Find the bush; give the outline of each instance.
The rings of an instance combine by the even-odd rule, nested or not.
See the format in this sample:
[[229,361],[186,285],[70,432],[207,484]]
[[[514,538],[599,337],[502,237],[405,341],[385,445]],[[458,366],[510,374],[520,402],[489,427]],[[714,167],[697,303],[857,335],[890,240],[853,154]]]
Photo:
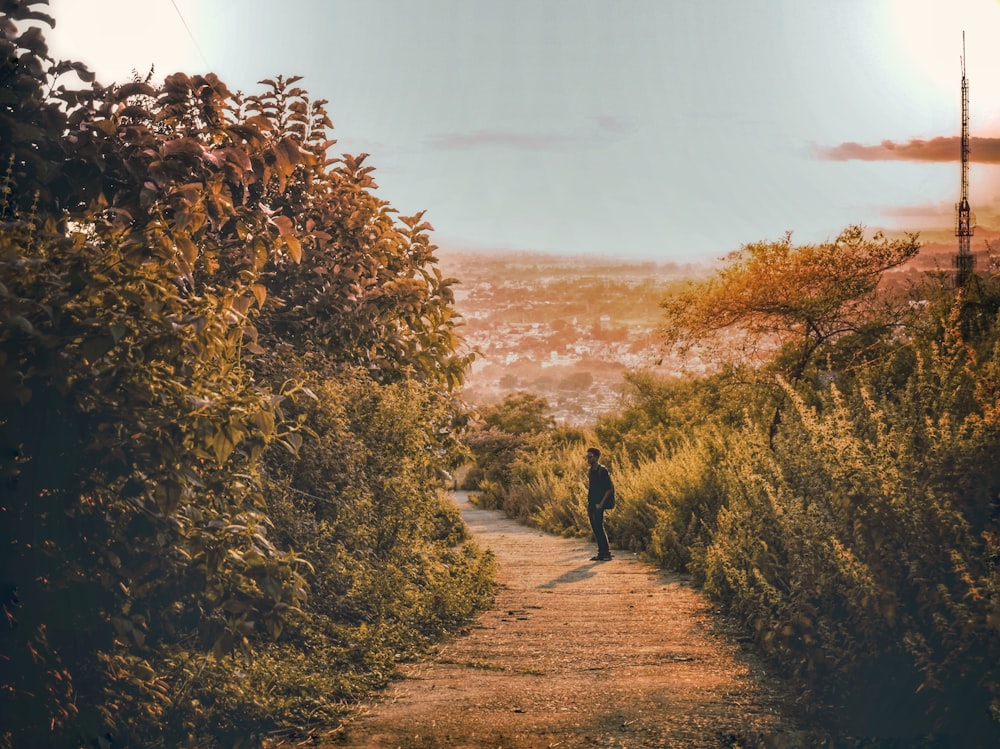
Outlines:
[[[774,665],[842,734],[919,738],[933,735],[958,745],[991,745],[1000,739],[1000,467],[1000,330],[997,326],[998,280],[976,278],[957,299],[927,288],[904,328],[870,326],[826,344],[827,370],[807,366],[793,383],[772,374],[731,368],[713,376],[682,382],[635,374],[621,413],[597,424],[595,442],[614,446],[608,453],[621,499],[607,520],[613,543],[648,555],[660,564],[691,573],[724,608],[740,617]],[[585,478],[566,470],[588,442],[560,445],[551,433],[512,451],[494,491],[511,514],[556,532],[589,534],[580,497]]]
[[[471,357],[460,352],[450,280],[440,274],[422,215],[399,217],[374,191],[365,156],[328,155],[330,119],[291,78],[266,81],[262,95],[234,94],[213,74],[74,89],[61,75],[94,80],[83,64],[51,60],[38,24],[54,22],[38,9],[45,0],[5,3],[0,64],[0,512],[0,602],[10,625],[0,636],[0,659],[7,665],[0,693],[0,745],[201,745],[211,738],[233,747],[276,725],[302,731],[339,713],[339,702],[389,678],[394,662],[411,656],[490,598],[490,557],[465,542],[458,513],[439,496],[440,478],[463,454],[454,432],[465,417],[454,395]],[[314,653],[323,662],[302,668]]]
[[706,433],[697,441],[686,442],[668,458],[660,458],[648,464],[640,463],[637,468],[639,491],[636,497],[640,505],[656,509],[654,523],[646,534],[649,556],[663,566],[680,571],[692,572],[699,582],[704,580],[704,549],[714,534],[720,509],[726,505],[727,496],[717,468],[729,449],[717,443],[719,438]]

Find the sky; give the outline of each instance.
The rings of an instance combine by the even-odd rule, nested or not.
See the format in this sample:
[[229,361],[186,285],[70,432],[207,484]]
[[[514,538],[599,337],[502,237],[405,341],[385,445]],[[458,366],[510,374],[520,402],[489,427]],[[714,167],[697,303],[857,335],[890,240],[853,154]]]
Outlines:
[[1000,0],[269,0],[49,0],[56,27],[46,32],[52,57],[85,62],[105,85],[153,70],[156,82],[172,72],[216,72],[233,91],[258,92],[261,79],[297,75],[313,98],[327,100],[339,153],[370,153],[379,195],[404,215],[424,211],[441,250],[524,251],[697,263],[716,259],[750,242],[778,240],[791,231],[795,243],[828,242],[850,224],[891,231],[952,232],[960,184],[959,153],[962,59],[970,87],[970,200],[983,235],[1000,220]]

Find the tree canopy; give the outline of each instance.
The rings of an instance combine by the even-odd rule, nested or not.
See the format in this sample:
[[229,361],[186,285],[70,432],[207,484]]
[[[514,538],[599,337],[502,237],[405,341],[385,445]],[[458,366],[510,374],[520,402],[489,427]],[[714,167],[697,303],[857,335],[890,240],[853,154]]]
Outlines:
[[847,335],[860,333],[868,326],[890,327],[898,318],[898,310],[889,304],[879,285],[884,273],[904,263],[919,251],[915,235],[892,240],[879,233],[869,239],[860,225],[846,228],[833,242],[795,246],[789,233],[781,241],[749,243],[727,257],[726,264],[707,281],[690,283],[687,288],[663,301],[665,343],[689,350],[697,345],[747,355],[758,354],[763,346],[772,350],[783,345],[794,351],[788,373],[796,380],[819,347]]

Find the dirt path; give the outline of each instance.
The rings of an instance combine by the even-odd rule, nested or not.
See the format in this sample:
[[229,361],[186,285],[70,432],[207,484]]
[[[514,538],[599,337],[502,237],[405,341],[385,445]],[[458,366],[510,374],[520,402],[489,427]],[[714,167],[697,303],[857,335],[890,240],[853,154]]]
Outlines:
[[795,747],[804,739],[781,709],[789,698],[766,680],[758,663],[739,646],[704,597],[679,576],[667,574],[623,551],[608,563],[591,562],[593,543],[547,535],[507,519],[501,513],[476,509],[461,492],[456,497],[467,524],[479,543],[495,550],[501,587],[494,608],[480,617],[471,628],[440,648],[430,661],[405,668],[405,677],[346,726],[334,747],[390,747],[394,748],[481,747],[512,749],[543,747]]

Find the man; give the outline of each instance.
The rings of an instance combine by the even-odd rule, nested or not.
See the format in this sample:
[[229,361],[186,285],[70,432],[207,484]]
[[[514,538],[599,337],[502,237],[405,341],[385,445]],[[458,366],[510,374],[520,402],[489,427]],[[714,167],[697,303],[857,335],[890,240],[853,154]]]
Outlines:
[[608,469],[598,462],[602,451],[591,446],[586,453],[586,458],[589,466],[588,477],[588,514],[591,525],[598,547],[598,554],[590,561],[608,561],[612,559],[608,537],[604,527],[604,512],[614,492],[614,487]]

